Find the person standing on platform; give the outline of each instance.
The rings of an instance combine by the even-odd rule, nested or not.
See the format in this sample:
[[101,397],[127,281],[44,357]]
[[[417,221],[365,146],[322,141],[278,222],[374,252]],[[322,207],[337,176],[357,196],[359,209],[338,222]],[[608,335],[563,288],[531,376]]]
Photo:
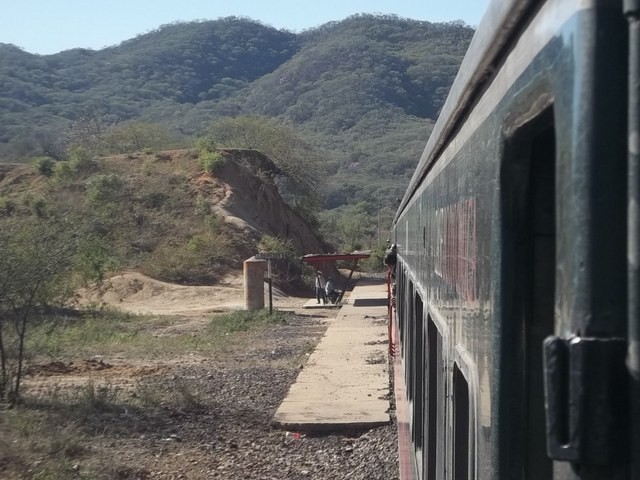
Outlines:
[[326,282],[325,287],[325,296],[327,301],[332,304],[336,304],[339,294],[335,289],[334,287],[334,283],[330,277]]
[[316,274],[315,283],[315,287],[317,303],[318,305],[322,301],[323,304],[326,304],[325,285],[325,281],[322,273],[318,271]]

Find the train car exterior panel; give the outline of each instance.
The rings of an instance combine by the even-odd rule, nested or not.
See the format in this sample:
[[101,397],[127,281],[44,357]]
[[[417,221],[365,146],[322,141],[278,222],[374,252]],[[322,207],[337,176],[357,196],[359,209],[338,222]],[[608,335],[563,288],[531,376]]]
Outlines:
[[[542,388],[542,342],[546,335],[599,332],[621,336],[625,318],[624,269],[624,193],[614,187],[624,182],[624,124],[625,94],[597,95],[604,81],[625,85],[624,23],[618,1],[566,1],[562,2],[516,2],[519,9],[529,11],[510,49],[503,53],[493,77],[453,137],[444,142],[430,140],[395,222],[394,239],[398,249],[396,335],[399,357],[394,368],[404,380],[403,390],[397,383],[397,403],[408,407],[398,412],[402,449],[415,453],[403,469],[404,478],[465,479],[523,478],[577,478],[569,463],[551,461],[546,455]],[[603,478],[625,478],[614,465]],[[584,115],[596,103],[600,115]],[[435,154],[429,145],[443,145]]]

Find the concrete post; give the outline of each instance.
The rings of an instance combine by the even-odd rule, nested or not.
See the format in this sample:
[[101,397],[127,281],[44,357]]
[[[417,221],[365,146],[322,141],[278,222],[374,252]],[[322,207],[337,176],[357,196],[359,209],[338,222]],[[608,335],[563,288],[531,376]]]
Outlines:
[[259,260],[252,257],[243,263],[244,283],[244,297],[245,309],[251,311],[259,310],[264,308],[264,270],[267,263],[265,260]]

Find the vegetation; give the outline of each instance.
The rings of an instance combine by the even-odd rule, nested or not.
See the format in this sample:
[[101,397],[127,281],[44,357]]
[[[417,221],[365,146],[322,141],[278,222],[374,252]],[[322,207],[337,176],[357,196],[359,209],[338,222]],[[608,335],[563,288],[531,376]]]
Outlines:
[[199,154],[199,158],[202,169],[207,173],[212,174],[216,172],[224,163],[224,157],[217,151],[213,151],[206,149],[202,149]]
[[[322,179],[325,173],[322,167],[322,160],[313,147],[308,144],[295,129],[280,122],[266,117],[247,116],[232,118],[225,118],[214,123],[210,128],[201,142],[208,145],[215,145],[222,148],[236,148],[258,150],[269,158],[286,176],[287,186],[284,190],[285,197],[293,198],[314,197],[323,184]],[[293,200],[294,206],[297,200]]]
[[[388,16],[357,15],[298,34],[278,30],[247,19],[232,18],[167,25],[116,46],[98,51],[74,50],[48,56],[31,55],[11,45],[0,45],[0,159],[32,163],[31,182],[7,182],[8,188],[0,193],[2,264],[0,281],[0,397],[11,402],[18,396],[26,329],[43,309],[59,302],[71,282],[102,281],[113,269],[136,268],[159,279],[184,283],[207,283],[256,246],[241,237],[213,211],[210,184],[194,182],[201,171],[212,175],[225,166],[225,149],[260,150],[275,166],[255,171],[276,185],[284,199],[337,250],[381,249],[396,205],[449,88],[473,31],[461,23],[435,24]],[[282,281],[303,277],[289,240],[266,235],[260,240],[259,251],[283,253]],[[177,163],[162,150],[198,144],[199,153],[185,153]],[[100,156],[117,155],[106,163]]]
[[[95,51],[77,49],[46,56],[32,55],[11,45],[0,45],[0,160],[25,161],[44,155],[58,161],[68,159],[73,148],[81,148],[92,156],[109,153],[127,153],[193,145],[194,139],[214,136],[221,146],[261,149],[299,185],[310,185],[323,194],[319,204],[328,211],[363,201],[370,204],[389,203],[402,195],[474,31],[461,22],[429,23],[391,16],[355,15],[340,22],[332,22],[298,34],[280,30],[247,19],[233,18],[165,25],[117,46]],[[317,175],[310,179],[305,165],[313,165]],[[282,143],[273,134],[284,135]],[[287,160],[295,155],[296,164]]]
[[272,269],[272,276],[278,284],[287,284],[297,287],[302,287],[304,284],[304,267],[298,259],[298,254],[296,253],[290,240],[272,236],[264,235],[260,240],[258,247],[258,253],[272,253],[279,254],[279,258],[271,260],[275,268]]
[[268,309],[254,312],[240,311],[217,315],[207,323],[205,328],[195,336],[190,332],[172,335],[159,335],[155,333],[176,321],[172,318],[127,314],[114,309],[101,308],[95,310],[89,309],[72,316],[55,316],[47,318],[33,328],[26,345],[31,352],[37,352],[40,357],[62,360],[77,358],[91,358],[115,351],[132,356],[139,355],[145,358],[162,358],[168,355],[185,355],[197,353],[209,355],[224,348],[229,341],[229,334],[260,328],[266,325],[285,323],[290,313],[276,311],[270,316]]
[[191,378],[167,378],[152,374],[165,368],[163,360],[196,354],[215,355],[229,348],[242,348],[246,342],[255,341],[254,331],[258,331],[270,325],[286,323],[291,314],[276,311],[271,315],[265,310],[258,312],[236,312],[213,317],[196,332],[186,332],[173,335],[158,335],[173,319],[125,314],[115,310],[86,310],[79,314],[53,316],[34,325],[27,341],[28,350],[55,361],[34,363],[43,373],[85,369],[90,376],[92,369],[112,368],[101,358],[126,355],[129,360],[144,362],[130,385],[114,384],[100,375],[69,384],[48,378],[43,389],[30,389],[13,409],[3,409],[0,418],[0,474],[5,478],[56,479],[79,478],[146,478],[149,473],[141,464],[139,471],[126,467],[126,462],[113,453],[124,446],[130,436],[169,438],[175,424],[181,424],[185,416],[207,415],[217,411],[215,398],[202,392]]
[[18,222],[13,219],[5,219],[0,226],[0,250],[4,253],[0,257],[0,403],[14,404],[19,399],[25,355],[25,344],[28,329],[36,321],[44,307],[49,307],[66,298],[69,293],[68,284],[77,242],[67,225],[31,217]]
[[[11,45],[0,45],[0,162],[28,163],[10,174],[0,168],[0,401],[15,408],[0,415],[0,477],[6,464],[22,465],[32,478],[81,478],[73,462],[83,455],[83,434],[98,432],[88,427],[95,412],[121,417],[142,406],[180,415],[183,409],[198,410],[205,400],[175,380],[169,393],[143,381],[125,396],[119,387],[89,382],[74,389],[48,391],[42,396],[21,396],[25,367],[33,358],[65,360],[116,351],[148,357],[216,353],[250,330],[287,321],[285,313],[241,312],[217,317],[196,333],[157,334],[175,319],[128,315],[104,309],[68,311],[70,293],[80,285],[103,282],[113,271],[132,268],[161,280],[189,284],[210,284],[256,251],[282,254],[273,271],[277,281],[295,284],[306,276],[290,239],[267,233],[254,239],[224,220],[214,204],[223,196],[215,182],[227,167],[231,149],[258,150],[266,157],[244,156],[243,161],[257,160],[252,173],[275,185],[285,200],[338,251],[373,249],[372,258],[364,268],[379,269],[390,221],[450,86],[473,30],[460,23],[434,24],[387,16],[358,15],[297,34],[238,18],[166,25],[117,46],[96,51],[78,49],[47,56],[32,55]],[[56,429],[57,435],[42,443],[43,433]],[[113,472],[114,478],[129,478],[127,472]],[[30,451],[30,464],[22,457]]]

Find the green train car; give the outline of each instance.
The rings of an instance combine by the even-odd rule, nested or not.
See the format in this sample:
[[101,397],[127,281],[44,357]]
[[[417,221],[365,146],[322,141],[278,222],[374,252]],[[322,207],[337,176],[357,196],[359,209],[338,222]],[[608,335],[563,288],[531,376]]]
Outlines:
[[392,236],[397,258],[389,272],[395,361],[394,370],[402,479],[436,480],[557,479],[640,479],[639,379],[640,375],[638,263],[640,256],[638,153],[640,149],[638,101],[640,86],[640,2],[636,0],[493,0],[481,22],[394,220]]

